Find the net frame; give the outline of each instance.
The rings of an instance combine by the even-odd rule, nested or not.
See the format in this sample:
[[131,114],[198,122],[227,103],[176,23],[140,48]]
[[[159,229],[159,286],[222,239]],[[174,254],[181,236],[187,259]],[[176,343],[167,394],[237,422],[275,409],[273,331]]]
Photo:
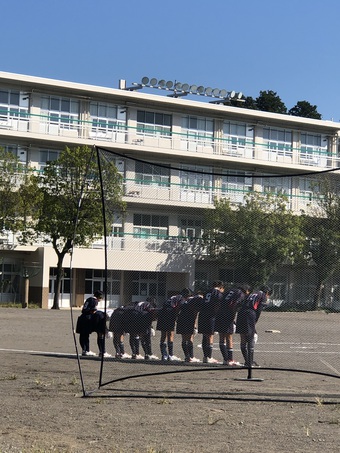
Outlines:
[[[157,372],[148,372],[142,371],[136,374],[128,374],[118,377],[113,377],[112,372],[108,371],[109,377],[105,375],[105,367],[112,371],[112,364],[116,363],[115,359],[106,359],[102,357],[100,363],[100,367],[98,389],[91,391],[86,391],[84,382],[82,378],[83,396],[90,396],[99,389],[109,388],[109,391],[114,391],[108,386],[132,379],[144,378],[191,373],[202,373],[214,371],[218,373],[222,371],[235,372],[238,368],[231,369],[220,365],[201,364],[197,366],[187,369],[187,364],[181,363],[175,364],[171,364],[171,369],[167,368],[169,364]],[[314,376],[330,378],[340,379],[340,373],[337,368],[326,362],[326,364],[332,372],[327,372],[319,370],[311,370],[300,368],[265,366],[256,370],[256,374],[261,373],[265,371],[285,373],[296,373],[309,374]],[[105,266],[105,287],[108,288],[108,245],[107,240],[108,236],[106,226],[105,197],[103,184],[103,180],[101,179],[101,196],[103,213]],[[103,148],[95,147],[100,177],[101,178],[101,172],[100,153],[105,152],[113,156],[117,156],[126,159],[131,159],[137,161],[151,163],[140,159],[136,159],[132,157],[127,157],[122,154]],[[253,381],[262,381],[263,379],[254,377],[254,367],[250,366],[240,371],[247,376],[237,379],[250,382]],[[281,176],[292,178],[299,176],[304,176],[315,175],[315,172],[305,172],[297,174]],[[107,292],[105,292],[105,304],[104,311],[107,316],[109,311],[107,296]],[[329,173],[340,169],[338,168],[320,171],[318,174]],[[77,352],[79,368],[82,377],[81,366],[78,351]],[[266,178],[271,177],[275,178],[278,175],[265,175]],[[334,396],[337,400],[340,394]],[[339,355],[338,348],[335,353]],[[334,344],[336,348],[340,345]],[[330,405],[334,402],[330,400]],[[213,173],[215,176],[219,173]],[[153,163],[151,165],[159,165]],[[298,401],[294,399],[291,401]]]

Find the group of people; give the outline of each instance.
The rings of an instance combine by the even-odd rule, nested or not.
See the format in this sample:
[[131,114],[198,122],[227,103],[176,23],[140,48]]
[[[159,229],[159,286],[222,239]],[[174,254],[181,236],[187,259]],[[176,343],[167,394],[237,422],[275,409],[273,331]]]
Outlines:
[[[97,342],[100,356],[111,357],[105,350],[105,334],[112,333],[114,349],[116,358],[123,358],[154,360],[159,360],[152,350],[153,322],[156,322],[156,330],[160,331],[160,352],[162,361],[181,361],[179,357],[174,354],[174,339],[175,333],[181,335],[181,345],[185,362],[195,363],[202,361],[194,356],[194,334],[202,334],[202,341],[203,363],[222,363],[213,357],[213,347],[215,332],[219,337],[219,348],[222,355],[224,365],[233,366],[241,366],[240,362],[234,361],[233,333],[240,334],[240,348],[244,361],[243,365],[247,367],[255,366],[254,352],[256,333],[256,325],[262,310],[267,304],[271,289],[264,285],[259,290],[251,291],[250,285],[244,284],[232,288],[226,291],[223,281],[215,281],[209,291],[193,293],[190,289],[186,288],[166,300],[162,307],[158,308],[155,299],[147,298],[145,302],[137,302],[133,305],[120,307],[114,310],[109,319],[108,326],[105,313],[96,309],[99,300],[104,296],[99,291],[86,300],[77,323],[77,331],[80,335],[79,339],[83,355],[96,355],[89,349],[89,334],[97,331]],[[131,355],[126,353],[124,342],[125,334],[129,334],[129,340]],[[143,350],[144,355],[140,355],[140,345]]]

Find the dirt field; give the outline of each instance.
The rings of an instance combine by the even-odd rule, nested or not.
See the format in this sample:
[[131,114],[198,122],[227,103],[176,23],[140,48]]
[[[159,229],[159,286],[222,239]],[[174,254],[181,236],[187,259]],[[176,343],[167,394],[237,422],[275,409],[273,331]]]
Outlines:
[[[70,311],[8,309],[0,308],[0,358],[1,425],[0,452],[116,452],[163,453],[235,452],[239,453],[330,452],[340,451],[340,379],[320,374],[280,371],[266,368],[288,368],[312,370],[340,376],[340,315],[319,313],[263,313],[258,326],[259,341],[256,347],[256,358],[263,368],[252,370],[252,377],[264,379],[260,381],[247,379],[247,370],[197,364],[163,365],[159,363],[104,361],[101,381],[108,384],[98,389],[100,362],[97,358],[81,358],[78,365],[71,325]],[[143,373],[155,375],[108,383],[113,380]],[[199,335],[196,339],[195,355],[201,359]],[[235,334],[235,355],[240,360],[238,338]],[[90,396],[84,398],[80,375]],[[158,355],[158,336],[154,340],[154,353]],[[175,345],[175,355],[181,355],[180,344]],[[91,340],[91,349],[97,351],[94,336]],[[172,374],[156,375],[163,371],[177,371]],[[107,351],[113,352],[111,342]],[[214,357],[221,357],[217,349]]]

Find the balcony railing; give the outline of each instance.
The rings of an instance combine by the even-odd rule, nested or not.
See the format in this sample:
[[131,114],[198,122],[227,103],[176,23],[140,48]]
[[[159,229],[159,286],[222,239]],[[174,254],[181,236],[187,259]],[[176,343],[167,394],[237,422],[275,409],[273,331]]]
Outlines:
[[[107,239],[107,246],[109,251],[122,251],[145,252],[155,252],[169,254],[181,254],[200,256],[208,254],[201,238],[186,237],[178,236],[169,236],[162,238],[152,234],[146,235],[139,235],[132,233],[122,233],[118,236],[109,236]],[[104,238],[101,238],[92,244],[92,248],[97,249],[104,249],[105,245]]]
[[[225,184],[216,186],[211,182],[203,187],[201,185],[173,183],[159,183],[143,184],[141,180],[133,179],[124,179],[124,189],[125,201],[130,202],[138,202],[148,201],[149,204],[154,201],[160,206],[165,205],[169,202],[173,202],[175,206],[185,204],[193,204],[197,207],[205,208],[213,205],[215,200],[224,199],[229,199],[230,203],[235,206],[244,204],[247,198],[253,191],[249,185],[245,185],[244,187],[240,184],[236,187]],[[306,195],[297,191],[291,191],[286,194],[286,200],[287,208],[299,214],[301,210],[307,212],[318,204],[318,196],[310,192]],[[268,190],[262,192],[257,189],[256,193],[268,194]],[[271,192],[274,197],[277,192]]]
[[290,147],[286,145],[282,148],[272,149],[267,143],[258,143],[242,136],[238,138],[225,136],[222,138],[214,137],[207,133],[188,134],[188,132],[170,132],[166,134],[158,132],[148,127],[133,127],[118,119],[112,124],[106,125],[96,122],[60,117],[57,121],[55,116],[31,114],[27,112],[13,111],[0,107],[0,135],[4,135],[6,130],[25,132],[36,134],[96,140],[96,142],[124,144],[135,146],[172,150],[209,155],[220,155],[230,159],[239,159],[290,164],[295,164],[326,168],[336,168],[340,166],[340,157],[322,148],[316,148],[307,153],[304,149]]

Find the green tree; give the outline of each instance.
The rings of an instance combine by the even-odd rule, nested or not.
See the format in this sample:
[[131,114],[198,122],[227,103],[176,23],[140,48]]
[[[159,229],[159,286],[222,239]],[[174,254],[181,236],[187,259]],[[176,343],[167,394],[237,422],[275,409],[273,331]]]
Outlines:
[[250,96],[248,96],[243,98],[244,102],[240,102],[232,99],[230,102],[231,107],[232,106],[244,108],[249,109],[258,110],[255,99]]
[[260,91],[260,95],[255,99],[256,105],[258,110],[276,113],[287,114],[287,108],[281,99],[277,94],[277,93],[271,90],[265,91]]
[[204,237],[209,248],[211,256],[219,260],[232,262],[235,268],[240,269],[245,281],[254,286],[268,282],[269,278],[277,269],[279,265],[292,264],[301,258],[304,245],[304,238],[302,230],[300,217],[294,215],[287,207],[287,201],[284,196],[278,195],[252,193],[246,197],[244,205],[239,205],[235,210],[227,199],[222,199],[216,202],[214,214],[207,214],[206,228]]
[[322,119],[322,115],[321,114],[317,112],[317,106],[311,104],[307,101],[298,101],[296,105],[289,110],[288,113],[289,115],[302,117],[316,119]]
[[[88,246],[97,238],[103,235],[104,231],[102,209],[100,176],[96,153],[90,147],[78,147],[71,149],[67,146],[57,160],[49,163],[42,174],[31,177],[31,186],[35,188],[40,195],[37,199],[32,228],[29,236],[30,241],[39,237],[46,243],[51,243],[57,255],[56,289],[54,294],[53,309],[59,309],[59,300],[64,257],[73,250],[75,246]],[[103,184],[105,188],[106,217],[108,232],[110,230],[114,213],[124,211],[124,204],[122,200],[122,178],[113,163],[103,158],[101,165]]]
[[314,266],[316,275],[315,280],[315,291],[313,299],[312,309],[316,310],[320,308],[322,291],[323,287],[326,282],[340,266],[340,232],[339,228],[340,216],[340,188],[334,181],[329,178],[324,178],[319,184],[319,191],[317,195],[317,207],[314,211],[312,216],[303,215],[306,241],[306,256],[310,265]]

